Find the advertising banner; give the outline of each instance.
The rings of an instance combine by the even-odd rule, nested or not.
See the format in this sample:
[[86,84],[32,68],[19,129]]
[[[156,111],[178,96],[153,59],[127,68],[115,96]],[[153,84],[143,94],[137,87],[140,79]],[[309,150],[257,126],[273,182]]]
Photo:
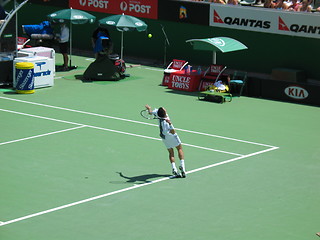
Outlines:
[[261,32],[285,35],[313,38],[320,38],[320,15],[312,13],[295,12],[271,9],[267,9],[255,7],[233,6],[227,5],[211,4],[210,9],[210,19],[209,26],[228,28],[251,31]]
[[40,4],[42,5],[51,6],[55,6],[64,8],[68,8],[68,1],[64,0],[29,0],[28,3]]
[[204,25],[208,26],[209,22],[209,14],[210,4],[205,2],[180,1],[174,0],[159,0],[159,15],[158,19],[161,20],[175,21],[175,22],[195,24]]
[[69,7],[86,11],[100,12],[104,13],[115,14],[122,14],[122,13],[136,17],[141,18],[158,19],[158,0],[69,0]]
[[261,97],[265,98],[274,99],[291,102],[305,104],[318,105],[319,107],[320,103],[319,90],[320,90],[319,86],[301,83],[290,83],[282,81],[274,81],[271,80],[267,81],[262,81],[261,86]]

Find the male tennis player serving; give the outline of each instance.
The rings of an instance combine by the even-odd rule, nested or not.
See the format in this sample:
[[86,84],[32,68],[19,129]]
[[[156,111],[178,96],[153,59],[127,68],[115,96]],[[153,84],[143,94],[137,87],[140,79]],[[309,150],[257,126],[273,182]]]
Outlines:
[[[174,128],[167,113],[165,108],[161,107],[158,109],[151,110],[151,106],[147,105],[145,106],[148,111],[150,115],[155,115],[159,120],[160,136],[167,149],[169,153],[169,159],[172,167],[172,171],[173,175],[177,177],[181,177],[185,178],[186,177],[185,168],[184,157],[184,153],[182,148],[181,141]],[[178,152],[178,154],[180,161],[180,165],[179,170],[180,168],[181,175],[179,174],[177,169],[176,167],[174,153],[174,148],[176,148]]]

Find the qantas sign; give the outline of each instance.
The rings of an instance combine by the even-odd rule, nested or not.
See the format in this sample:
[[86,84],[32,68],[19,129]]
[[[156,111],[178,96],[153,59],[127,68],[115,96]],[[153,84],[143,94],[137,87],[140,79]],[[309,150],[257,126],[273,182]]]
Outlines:
[[289,12],[254,8],[246,8],[234,6],[227,6],[211,4],[210,11],[210,26],[229,28],[236,29],[262,32],[279,34],[315,38],[320,38],[320,24],[316,25],[319,21],[315,18],[317,14],[309,14],[301,13],[297,14]]

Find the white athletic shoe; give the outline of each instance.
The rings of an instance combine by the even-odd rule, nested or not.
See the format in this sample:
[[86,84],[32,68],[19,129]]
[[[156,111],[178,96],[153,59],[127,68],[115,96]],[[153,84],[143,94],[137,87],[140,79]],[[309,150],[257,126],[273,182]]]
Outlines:
[[181,176],[182,178],[186,178],[186,174],[182,166],[179,166],[180,172],[181,172]]
[[177,171],[173,170],[172,173],[174,177],[180,178],[181,176]]

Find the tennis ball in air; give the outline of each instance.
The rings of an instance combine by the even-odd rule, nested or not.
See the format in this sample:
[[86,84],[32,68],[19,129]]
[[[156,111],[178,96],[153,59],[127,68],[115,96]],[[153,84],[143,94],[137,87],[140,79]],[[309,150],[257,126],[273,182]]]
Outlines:
[[148,38],[152,38],[152,34],[150,34],[152,33],[148,34]]

